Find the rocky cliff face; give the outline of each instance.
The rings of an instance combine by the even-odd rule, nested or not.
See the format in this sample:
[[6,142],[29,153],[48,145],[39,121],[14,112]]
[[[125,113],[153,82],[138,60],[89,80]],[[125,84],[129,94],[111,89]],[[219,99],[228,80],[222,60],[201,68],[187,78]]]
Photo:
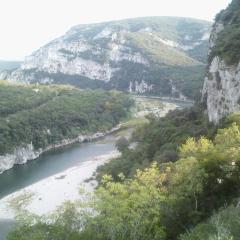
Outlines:
[[28,144],[27,146],[23,147],[16,148],[12,154],[0,155],[0,174],[6,170],[10,169],[16,164],[23,164],[27,162],[29,160],[37,158],[39,155],[39,154],[36,150],[35,152],[32,144]]
[[34,147],[32,143],[26,145],[26,146],[22,147],[18,147],[13,151],[15,152],[11,153],[4,155],[0,155],[0,174],[7,170],[11,169],[14,165],[18,165],[27,163],[29,160],[33,160],[37,158],[43,153],[52,149],[60,148],[74,143],[78,143],[89,142],[103,137],[114,132],[119,130],[120,129],[120,125],[119,125],[105,132],[98,132],[91,135],[79,135],[78,137],[71,139],[65,139],[61,141],[58,143],[49,145],[49,146],[44,149],[40,148],[41,149],[34,149]]
[[203,100],[206,105],[210,122],[218,123],[220,119],[229,114],[240,110],[240,60],[239,55],[240,49],[240,45],[239,41],[240,37],[240,29],[239,25],[240,21],[240,0],[234,0],[227,9],[223,11],[216,17],[216,21],[212,29],[210,40],[209,65],[208,66],[207,75],[205,79],[203,90]]
[[[172,81],[179,91],[174,91],[175,95],[190,93],[186,87],[199,78],[199,73],[203,73],[204,66],[204,62],[206,58],[210,24],[208,22],[191,19],[181,18],[155,17],[154,18],[143,18],[96,24],[75,26],[63,36],[42,47],[31,55],[27,57],[21,67],[15,71],[2,73],[0,77],[4,79],[27,82],[52,83],[66,83],[75,85],[81,87],[91,87],[114,88],[127,91],[141,93],[151,92],[156,94],[165,95],[172,95]],[[192,71],[192,76],[186,79],[186,72]]]
[[204,85],[204,97],[207,104],[207,110],[210,122],[218,123],[220,119],[229,114],[240,110],[240,64],[234,65],[229,65],[222,59],[217,56],[215,56],[211,63],[209,67],[208,73],[208,77],[206,77]]

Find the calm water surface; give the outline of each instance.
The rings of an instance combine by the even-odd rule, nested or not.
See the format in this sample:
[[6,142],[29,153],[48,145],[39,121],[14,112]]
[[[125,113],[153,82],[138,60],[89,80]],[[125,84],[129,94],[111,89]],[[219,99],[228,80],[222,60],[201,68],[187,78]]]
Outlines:
[[60,149],[52,150],[42,155],[38,158],[34,160],[30,161],[26,164],[22,165],[17,165],[0,175],[0,199],[7,195],[12,193],[22,188],[24,188],[38,181],[58,173],[76,165],[83,162],[88,161],[95,157],[115,150],[115,138],[112,136],[108,136],[101,141],[88,143],[76,144]]
[[[18,165],[0,175],[0,199],[10,194],[35,183],[41,180],[63,171],[80,163],[88,161],[95,157],[105,154],[117,149],[115,147],[116,138],[111,135],[102,139],[102,141],[88,143],[76,144],[60,149],[50,151],[41,155],[40,157],[34,160],[30,161],[26,164],[22,165]],[[5,240],[7,232],[13,227],[14,222],[7,220],[2,220],[0,215],[0,240]],[[179,108],[189,107],[183,103],[178,105]]]
[[[112,136],[107,136],[101,141],[88,143],[76,144],[60,149],[52,150],[42,155],[38,158],[34,160],[30,161],[26,164],[22,165],[18,165],[0,175],[0,199],[9,194],[10,194],[48,177],[63,171],[80,163],[88,161],[95,157],[101,155],[106,154],[116,149],[115,146],[116,138]],[[14,222],[7,220],[3,220],[0,215],[0,240],[5,240],[7,232],[13,227]]]

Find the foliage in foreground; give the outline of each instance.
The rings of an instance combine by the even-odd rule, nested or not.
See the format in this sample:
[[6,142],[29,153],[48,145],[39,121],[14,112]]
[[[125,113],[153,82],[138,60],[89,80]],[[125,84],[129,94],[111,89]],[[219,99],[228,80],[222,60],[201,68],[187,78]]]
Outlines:
[[216,132],[216,127],[208,122],[207,116],[205,116],[201,107],[192,107],[192,108],[181,110],[176,110],[169,113],[163,118],[150,117],[149,122],[138,128],[134,133],[134,137],[130,143],[137,143],[136,149],[129,149],[125,148],[126,152],[122,150],[122,156],[98,168],[98,179],[99,181],[104,174],[109,174],[116,180],[118,180],[118,174],[122,172],[128,177],[132,177],[137,169],[142,169],[149,166],[150,163],[154,161],[160,163],[172,161],[173,162],[179,158],[179,146],[183,144],[188,137],[193,137],[198,138],[201,136],[206,136],[211,139],[212,139]]
[[215,214],[205,223],[200,224],[195,227],[191,232],[181,236],[181,240],[203,240],[201,239],[210,240],[235,240],[239,239],[240,233],[240,210],[239,206],[235,207],[236,206],[231,206],[227,208],[222,210],[218,213]]
[[[153,164],[145,170],[138,170],[132,180],[127,178],[121,173],[119,177],[120,181],[115,183],[109,175],[104,176],[102,184],[96,191],[84,210],[78,210],[77,205],[73,207],[72,214],[66,214],[66,211],[61,211],[54,220],[21,225],[13,232],[9,236],[8,240],[46,239],[57,240],[61,239],[68,240],[78,239],[115,240],[122,240],[177,239],[182,234],[208,218],[216,211],[227,204],[235,204],[237,199],[240,180],[240,128],[237,124],[233,124],[228,128],[220,130],[213,141],[203,137],[198,140],[190,138],[180,148],[180,159],[174,163]],[[194,229],[192,235],[186,235],[181,239],[203,239],[191,237],[195,234],[203,234],[199,236],[209,236],[206,234],[213,234],[211,239],[218,233],[215,226],[201,225]],[[226,223],[225,227],[230,233],[226,239],[234,239],[235,233]]]

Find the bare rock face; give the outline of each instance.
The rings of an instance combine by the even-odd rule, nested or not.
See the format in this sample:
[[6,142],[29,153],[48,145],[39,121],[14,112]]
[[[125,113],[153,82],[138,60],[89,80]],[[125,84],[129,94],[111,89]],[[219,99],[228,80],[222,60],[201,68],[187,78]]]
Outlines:
[[18,165],[27,163],[28,161],[33,160],[37,158],[43,153],[52,149],[56,149],[59,148],[78,142],[78,143],[89,142],[103,137],[114,132],[119,130],[120,129],[120,125],[117,126],[105,132],[97,132],[93,134],[89,135],[79,135],[78,137],[71,139],[64,139],[56,144],[52,144],[48,146],[44,149],[40,148],[41,149],[34,149],[34,147],[32,143],[26,145],[22,147],[18,147],[11,153],[3,155],[0,155],[0,174],[7,170],[11,169],[14,165]]
[[16,70],[1,73],[0,78],[15,81],[21,81],[29,83],[38,83],[47,84],[51,83],[60,84],[70,84],[81,87],[116,89],[141,93],[151,92],[162,95],[171,95],[171,84],[170,79],[174,82],[186,82],[185,75],[189,68],[199,68],[199,71],[203,71],[204,62],[207,51],[210,23],[198,20],[182,18],[152,17],[154,18],[142,18],[103,23],[76,26],[69,30],[66,34],[42,47],[26,58],[21,67]]
[[239,37],[235,35],[236,31],[235,26],[240,20],[238,14],[240,6],[239,0],[233,0],[226,10],[222,11],[217,17],[217,20],[213,26],[210,38],[209,64],[207,70],[207,74],[204,83],[202,97],[207,109],[207,113],[210,121],[216,124],[224,117],[229,114],[240,110],[240,62],[236,56],[240,50],[236,51],[236,45],[233,53],[230,43],[235,44],[236,38]]
[[229,114],[240,110],[240,63],[236,66],[230,66],[225,63],[222,59],[217,56],[213,58],[213,59],[209,67],[208,75],[205,80],[203,92],[206,99],[207,107],[207,111],[209,118],[210,122],[218,123],[220,119]]
[[23,147],[16,148],[13,153],[4,155],[5,156],[0,156],[0,174],[5,171],[12,168],[15,164],[24,164],[29,160],[31,160],[36,158],[39,156],[39,152],[36,151],[35,152],[32,144],[28,144],[27,146]]

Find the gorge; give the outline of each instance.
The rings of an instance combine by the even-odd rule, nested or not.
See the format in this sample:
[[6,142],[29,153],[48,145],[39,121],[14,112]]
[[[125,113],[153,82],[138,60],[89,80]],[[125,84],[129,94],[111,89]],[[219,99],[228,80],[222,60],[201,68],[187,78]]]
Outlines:
[[[27,209],[36,214],[48,214],[53,211],[61,204],[66,201],[79,199],[79,190],[80,186],[84,187],[87,191],[92,191],[95,183],[85,183],[84,181],[92,177],[98,166],[102,165],[112,158],[119,156],[119,153],[116,148],[115,143],[121,134],[115,129],[115,133],[108,133],[108,135],[92,142],[86,143],[77,143],[58,149],[48,151],[36,159],[23,165],[16,165],[11,169],[1,174],[0,175],[0,230],[1,240],[5,240],[5,236],[11,229],[3,227],[7,224],[12,224],[14,216],[20,209]],[[163,116],[170,110],[177,108],[189,107],[191,103],[178,102],[174,103],[162,102],[158,99],[150,98],[139,98],[135,114],[141,118],[152,112],[155,112]],[[131,129],[123,130],[125,137]]]
[[0,95],[0,196],[0,233],[3,240],[11,227],[7,240],[151,240],[238,240],[240,235],[240,112],[240,0],[232,0],[228,7],[218,14],[210,30],[211,22],[181,17],[147,17],[92,24],[81,24],[70,29],[67,33],[43,46],[26,58],[20,67],[0,72]]

